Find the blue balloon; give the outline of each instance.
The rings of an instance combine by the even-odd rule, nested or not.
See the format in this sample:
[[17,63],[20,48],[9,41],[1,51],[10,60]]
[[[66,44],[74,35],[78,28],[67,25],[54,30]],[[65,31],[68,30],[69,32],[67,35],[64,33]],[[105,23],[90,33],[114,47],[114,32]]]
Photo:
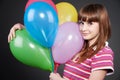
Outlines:
[[55,39],[58,29],[58,17],[57,13],[53,7],[47,3],[45,2],[35,2],[31,4],[26,10],[24,16],[24,24],[29,34],[30,32],[31,37],[32,37],[42,45],[46,47],[52,47],[52,46],[54,43]]

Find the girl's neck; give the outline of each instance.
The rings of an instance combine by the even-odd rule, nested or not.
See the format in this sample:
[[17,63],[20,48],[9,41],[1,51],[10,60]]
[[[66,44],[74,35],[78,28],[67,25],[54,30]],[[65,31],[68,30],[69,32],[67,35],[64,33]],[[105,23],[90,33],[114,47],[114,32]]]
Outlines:
[[88,39],[89,47],[94,44],[98,37],[99,36],[97,36],[93,38],[89,40]]

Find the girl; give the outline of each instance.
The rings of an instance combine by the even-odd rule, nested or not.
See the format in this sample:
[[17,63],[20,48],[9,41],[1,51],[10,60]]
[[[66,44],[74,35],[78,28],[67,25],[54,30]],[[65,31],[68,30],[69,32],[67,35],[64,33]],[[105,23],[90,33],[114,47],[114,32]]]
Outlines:
[[[70,60],[65,64],[63,76],[62,78],[59,74],[60,73],[50,73],[50,77],[49,75],[50,80],[102,80],[104,79],[106,75],[112,74],[114,72],[113,63],[113,53],[112,49],[108,46],[108,42],[107,41],[110,37],[111,35],[110,22],[108,14],[106,9],[103,5],[99,4],[88,4],[80,9],[79,16],[79,21],[78,23],[80,27],[80,31],[85,41],[84,40],[84,45],[81,51],[78,53]],[[21,29],[24,28],[22,24],[15,24],[11,29],[9,34],[8,37],[8,42],[10,42],[10,39],[11,41],[14,36],[15,38],[15,32],[17,29]]]

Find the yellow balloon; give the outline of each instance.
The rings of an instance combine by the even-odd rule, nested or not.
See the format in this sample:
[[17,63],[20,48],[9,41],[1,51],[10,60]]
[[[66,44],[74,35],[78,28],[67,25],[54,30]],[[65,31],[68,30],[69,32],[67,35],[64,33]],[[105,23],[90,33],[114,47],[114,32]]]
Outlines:
[[61,3],[57,3],[56,6],[58,12],[59,24],[60,25],[66,22],[70,22],[69,21],[73,22],[77,22],[78,20],[78,14],[76,8],[71,4],[67,2],[59,2]]

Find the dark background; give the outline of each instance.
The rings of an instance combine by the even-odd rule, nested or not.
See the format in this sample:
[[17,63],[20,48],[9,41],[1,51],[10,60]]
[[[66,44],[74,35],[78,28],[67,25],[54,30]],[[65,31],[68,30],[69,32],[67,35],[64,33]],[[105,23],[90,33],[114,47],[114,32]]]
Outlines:
[[[7,37],[10,29],[15,23],[19,23],[18,22],[23,24],[24,9],[27,2],[27,0],[0,0],[0,80],[49,80],[49,72],[38,69],[28,66],[24,65],[14,58],[10,51],[8,42],[7,41]],[[78,11],[83,5],[84,5],[87,3],[99,3],[103,4],[107,7],[111,21],[112,29],[112,36],[110,40],[109,41],[109,45],[113,50],[115,54],[114,59],[115,68],[115,72],[114,75],[108,76],[104,79],[107,80],[120,80],[120,52],[119,54],[120,48],[120,42],[119,44],[120,38],[120,4],[120,0],[54,0],[52,1],[56,4],[62,1],[66,1],[74,5]],[[64,65],[61,65],[58,70],[59,73],[62,74]]]

